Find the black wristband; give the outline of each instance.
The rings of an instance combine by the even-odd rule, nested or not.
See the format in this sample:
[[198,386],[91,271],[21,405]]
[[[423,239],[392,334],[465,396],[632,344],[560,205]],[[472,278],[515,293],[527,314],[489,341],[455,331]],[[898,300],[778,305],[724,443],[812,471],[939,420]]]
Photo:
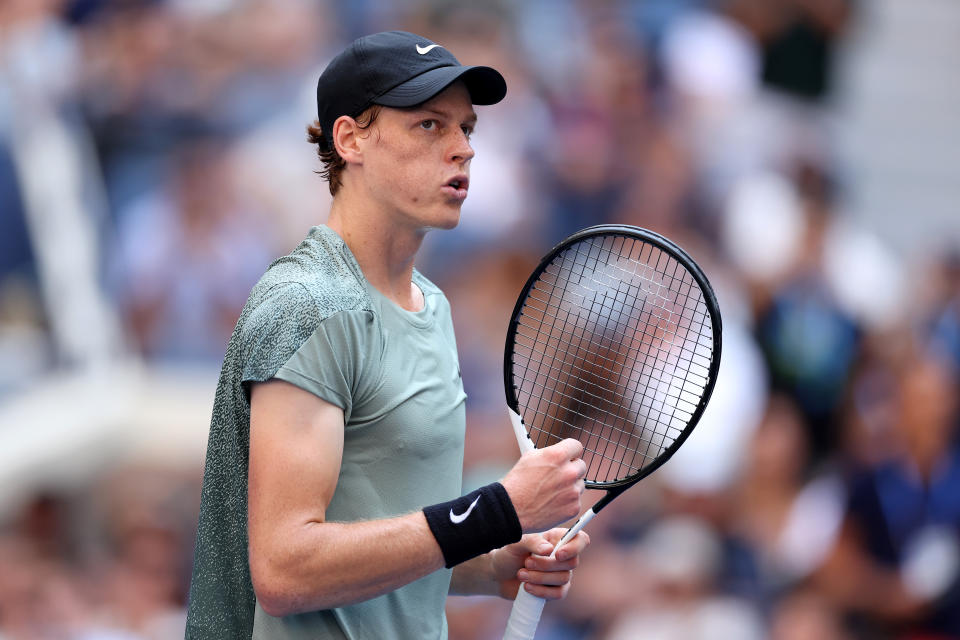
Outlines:
[[519,540],[522,535],[521,524],[508,493],[498,481],[451,501],[430,506],[423,509],[428,524],[442,551],[447,568]]

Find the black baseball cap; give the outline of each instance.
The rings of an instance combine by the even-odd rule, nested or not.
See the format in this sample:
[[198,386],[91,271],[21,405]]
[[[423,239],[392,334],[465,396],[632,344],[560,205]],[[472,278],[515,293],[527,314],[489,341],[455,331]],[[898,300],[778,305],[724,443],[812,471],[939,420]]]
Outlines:
[[402,31],[390,31],[365,36],[356,40],[330,62],[319,78],[317,89],[318,119],[329,148],[333,124],[338,117],[345,115],[355,117],[374,104],[392,107],[411,107],[427,101],[458,79],[464,82],[474,104],[487,105],[498,103],[506,95],[506,84],[501,74],[493,68],[484,66],[464,66],[444,47],[421,36]]

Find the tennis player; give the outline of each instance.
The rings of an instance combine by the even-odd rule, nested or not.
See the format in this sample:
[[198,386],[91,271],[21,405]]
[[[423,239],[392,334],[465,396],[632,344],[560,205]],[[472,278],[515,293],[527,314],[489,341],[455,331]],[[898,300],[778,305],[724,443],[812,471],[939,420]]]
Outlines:
[[506,95],[505,81],[493,68],[463,66],[442,45],[403,31],[360,37],[328,65],[318,82],[318,122],[311,127],[334,198],[327,225],[315,227],[296,250],[275,262],[252,291],[226,352],[211,422],[186,637],[195,639],[286,638],[423,639],[446,638],[445,599],[449,593],[515,596],[520,585],[542,598],[563,598],[588,536],[581,532],[551,559],[544,557],[563,533],[554,527],[578,514],[586,469],[578,441],[570,440],[524,455],[500,481],[461,496],[465,419],[463,390],[448,301],[412,264],[427,230],[455,228],[469,187],[470,136],[477,119],[473,106],[497,103]]

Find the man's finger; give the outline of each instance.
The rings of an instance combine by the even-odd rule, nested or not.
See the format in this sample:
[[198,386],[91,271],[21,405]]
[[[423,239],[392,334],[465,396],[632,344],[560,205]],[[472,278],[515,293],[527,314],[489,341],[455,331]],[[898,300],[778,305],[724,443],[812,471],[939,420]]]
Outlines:
[[529,570],[548,571],[568,571],[576,568],[579,564],[579,556],[574,556],[568,559],[561,560],[540,556],[529,556],[524,563],[524,567]]
[[582,443],[575,439],[571,438],[568,438],[561,442],[566,443],[569,448],[569,453],[568,458],[571,460],[577,460],[581,458],[584,450]]
[[557,550],[556,558],[559,560],[565,560],[577,557],[583,552],[590,543],[590,539],[587,533],[580,531],[576,536]]
[[[577,535],[566,543],[558,552],[563,550],[563,548],[567,548],[571,550],[575,549],[578,553],[583,550],[589,545],[590,541],[589,535],[584,531],[580,531]],[[543,533],[543,535],[554,547],[561,540],[568,530],[565,528],[555,528]]]
[[581,457],[583,450],[583,445],[578,440],[571,438],[567,438],[547,448],[554,448],[563,453],[564,458],[570,460],[575,460]]
[[572,576],[572,571],[537,571],[525,569],[521,569],[518,573],[518,578],[523,582],[542,585],[555,586],[561,586],[569,583]]
[[537,533],[524,535],[520,541],[507,547],[511,554],[519,557],[523,557],[529,554],[534,554],[544,556],[551,554],[556,542],[546,539],[544,534]]

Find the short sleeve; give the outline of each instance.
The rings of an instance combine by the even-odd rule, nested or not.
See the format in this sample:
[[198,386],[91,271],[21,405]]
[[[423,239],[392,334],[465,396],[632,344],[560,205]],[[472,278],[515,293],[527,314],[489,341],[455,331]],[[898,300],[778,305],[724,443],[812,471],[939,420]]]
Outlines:
[[277,370],[311,334],[320,321],[320,316],[312,299],[301,284],[287,283],[272,288],[263,300],[242,317],[236,338],[240,352],[240,378],[248,395],[250,383],[261,382],[271,378]]
[[358,391],[363,385],[363,376],[369,371],[373,357],[377,352],[371,332],[371,313],[360,311],[344,311],[333,315],[323,320],[312,334],[277,372],[274,377],[299,387],[342,409],[345,421],[349,421]]

